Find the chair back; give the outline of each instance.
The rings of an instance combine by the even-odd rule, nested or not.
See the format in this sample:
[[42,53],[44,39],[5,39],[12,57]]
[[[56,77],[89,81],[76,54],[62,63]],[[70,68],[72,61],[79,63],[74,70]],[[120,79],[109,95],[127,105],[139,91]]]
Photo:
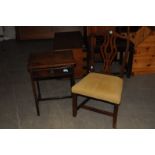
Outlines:
[[117,54],[116,41],[116,36],[115,36],[113,31],[112,30],[107,32],[104,35],[104,41],[102,45],[101,44],[100,49],[101,55],[103,59],[103,72],[106,74],[110,74],[111,72],[111,66],[113,61]]
[[[103,73],[107,74],[111,74],[112,73],[111,69],[112,71],[112,64],[116,59],[118,51],[117,47],[117,43],[116,41],[119,35],[114,31],[110,30],[108,31],[103,34],[104,40],[104,41],[100,47],[100,50],[101,56],[103,60]],[[127,60],[129,44],[127,39],[126,49],[123,54],[123,58],[122,62],[120,66],[120,75],[122,78],[125,70],[125,65]]]

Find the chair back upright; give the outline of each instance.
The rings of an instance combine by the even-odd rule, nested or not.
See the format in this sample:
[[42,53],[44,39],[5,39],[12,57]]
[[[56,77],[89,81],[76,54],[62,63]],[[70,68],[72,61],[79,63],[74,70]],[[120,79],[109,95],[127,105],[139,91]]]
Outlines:
[[[112,64],[116,59],[118,52],[117,43],[117,39],[121,36],[118,33],[112,30],[110,30],[105,32],[104,31],[103,38],[104,36],[104,41],[100,47],[100,53],[103,60],[103,73],[106,74],[112,74]],[[123,54],[122,64],[121,62],[120,66],[120,70],[119,73],[120,77],[123,77],[125,70],[125,66],[127,62],[127,58],[129,53],[129,40],[130,39],[126,38],[126,48]]]
[[112,30],[109,31],[108,30],[105,34],[104,32],[104,41],[100,47],[100,51],[103,61],[103,72],[106,74],[111,74],[111,69],[112,63],[114,60],[117,54],[116,40],[116,36]]

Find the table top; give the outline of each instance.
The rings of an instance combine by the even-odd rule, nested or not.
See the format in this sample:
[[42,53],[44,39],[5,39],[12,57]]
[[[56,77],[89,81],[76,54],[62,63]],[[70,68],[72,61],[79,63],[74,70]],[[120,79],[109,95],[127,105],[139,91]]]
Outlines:
[[82,36],[80,31],[75,31],[71,32],[61,32],[55,33],[54,44],[54,50],[70,49],[78,48],[82,48],[83,41],[82,40]]
[[75,65],[75,63],[71,49],[70,51],[61,51],[53,52],[55,51],[48,52],[44,52],[35,54],[31,54],[30,58],[29,56],[28,66],[28,70],[30,71],[36,69],[44,69],[57,67],[70,66]]

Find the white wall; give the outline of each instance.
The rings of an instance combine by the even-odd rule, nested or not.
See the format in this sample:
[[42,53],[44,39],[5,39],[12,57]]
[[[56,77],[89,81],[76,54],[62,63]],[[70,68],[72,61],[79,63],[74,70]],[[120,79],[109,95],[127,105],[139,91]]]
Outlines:
[[0,26],[0,35],[3,35],[3,37],[0,37],[0,40],[4,40],[15,39],[16,38],[15,27],[13,26]]
[[16,38],[15,27],[13,26],[5,26],[5,36],[9,39],[15,39]]
[[0,35],[3,35],[3,29],[1,25],[0,28]]

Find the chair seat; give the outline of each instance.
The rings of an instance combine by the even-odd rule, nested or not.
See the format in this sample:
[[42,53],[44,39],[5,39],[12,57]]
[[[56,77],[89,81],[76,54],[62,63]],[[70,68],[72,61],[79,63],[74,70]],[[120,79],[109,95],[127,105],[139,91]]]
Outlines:
[[123,80],[119,77],[114,76],[110,75],[107,75],[99,73],[90,73],[86,76],[76,84],[72,87],[72,93],[73,93],[85,96],[90,97],[97,99],[107,101],[116,104],[120,104],[121,97],[123,86]]

